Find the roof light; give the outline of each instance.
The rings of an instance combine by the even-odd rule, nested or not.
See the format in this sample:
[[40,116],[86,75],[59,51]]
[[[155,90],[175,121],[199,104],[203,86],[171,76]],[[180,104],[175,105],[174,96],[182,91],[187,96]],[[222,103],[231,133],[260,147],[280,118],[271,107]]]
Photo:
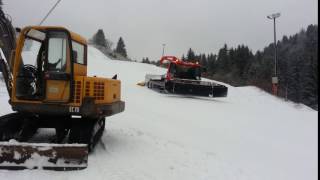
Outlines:
[[269,15],[268,14],[267,18],[272,19],[280,17],[280,13],[277,13]]

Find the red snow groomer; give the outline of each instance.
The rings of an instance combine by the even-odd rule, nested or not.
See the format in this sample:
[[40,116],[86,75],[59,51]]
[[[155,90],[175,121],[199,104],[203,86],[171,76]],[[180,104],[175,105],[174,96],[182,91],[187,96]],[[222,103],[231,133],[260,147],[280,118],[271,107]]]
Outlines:
[[228,88],[223,85],[211,82],[205,81],[201,81],[201,73],[205,72],[205,68],[198,63],[194,63],[188,62],[183,61],[174,56],[163,56],[160,61],[160,64],[162,64],[166,61],[168,61],[168,69],[166,75],[155,75],[147,74],[145,78],[146,78],[145,82],[148,88],[157,89],[163,92],[173,93],[178,94],[184,94],[200,96],[215,97],[227,97]]

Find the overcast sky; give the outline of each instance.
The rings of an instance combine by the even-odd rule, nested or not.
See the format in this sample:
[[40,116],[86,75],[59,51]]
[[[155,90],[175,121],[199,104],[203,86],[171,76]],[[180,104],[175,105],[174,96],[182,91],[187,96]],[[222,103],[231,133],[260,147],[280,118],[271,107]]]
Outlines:
[[[51,15],[48,18],[44,25],[61,25],[88,38],[90,38],[99,28],[103,29],[107,38],[112,40],[115,46],[119,37],[123,36],[129,56],[136,60],[140,61],[142,57],[148,57],[154,60],[159,59],[162,54],[162,44],[166,43],[165,54],[180,56],[184,53],[191,47],[198,53],[207,53],[211,52],[215,53],[226,43],[230,46],[235,46],[239,44],[243,44],[247,45],[254,51],[261,49],[273,41],[273,22],[265,17],[273,12],[281,12],[281,16],[277,21],[277,31],[278,39],[285,35],[291,35],[297,32],[311,24],[318,24],[318,0],[62,0]],[[12,17],[14,26],[22,27],[28,25],[37,25],[53,5],[55,4],[56,0],[3,0],[3,10]]]

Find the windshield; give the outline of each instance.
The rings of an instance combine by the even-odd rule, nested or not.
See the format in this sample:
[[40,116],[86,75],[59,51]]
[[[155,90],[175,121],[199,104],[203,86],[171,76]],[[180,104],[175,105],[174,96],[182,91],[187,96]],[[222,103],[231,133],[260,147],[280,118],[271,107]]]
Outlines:
[[[40,57],[39,56],[41,49],[40,51],[41,46],[43,50],[44,39],[46,38],[46,34],[40,31],[34,29],[30,29],[26,34],[24,43],[21,56],[22,56],[22,64],[25,65],[31,65],[37,67],[37,61]],[[42,54],[40,55],[44,56],[44,54]]]
[[21,56],[22,56],[22,62],[24,65],[28,64],[30,65],[37,66],[37,59],[41,45],[41,42],[36,41],[32,39],[26,38],[24,44]]
[[200,79],[201,75],[201,72],[200,67],[196,67],[183,65],[177,65],[173,63],[171,63],[170,67],[169,72],[173,74],[173,76],[177,78],[188,79],[193,79],[197,80]]

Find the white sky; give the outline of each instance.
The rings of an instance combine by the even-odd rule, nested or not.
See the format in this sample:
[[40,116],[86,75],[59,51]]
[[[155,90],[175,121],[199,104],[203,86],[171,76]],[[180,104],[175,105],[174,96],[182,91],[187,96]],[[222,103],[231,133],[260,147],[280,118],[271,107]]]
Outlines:
[[[123,36],[129,56],[136,60],[140,61],[143,57],[148,57],[152,60],[158,60],[162,54],[162,44],[166,43],[165,54],[180,56],[184,53],[191,47],[198,53],[215,53],[226,43],[230,46],[235,46],[239,44],[243,44],[247,45],[254,51],[261,49],[273,41],[273,22],[265,17],[273,12],[281,12],[281,16],[277,21],[277,36],[279,40],[284,35],[291,35],[297,32],[311,24],[318,24],[318,0],[312,0],[193,0],[75,0],[62,0],[55,10],[48,18],[44,25],[62,25],[82,35],[87,38],[91,38],[94,33],[100,28],[104,30],[106,37],[112,40],[115,46],[119,36]],[[22,27],[28,25],[37,25],[57,0],[3,0],[4,5],[3,10],[12,17],[14,26]]]

